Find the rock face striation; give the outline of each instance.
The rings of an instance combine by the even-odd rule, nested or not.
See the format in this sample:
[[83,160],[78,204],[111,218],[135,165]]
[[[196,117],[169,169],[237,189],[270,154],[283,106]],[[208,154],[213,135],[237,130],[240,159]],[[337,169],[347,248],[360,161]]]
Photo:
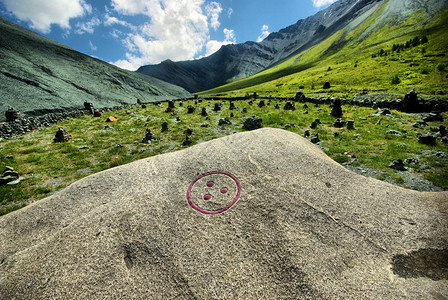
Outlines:
[[[305,19],[301,19],[297,23],[272,33],[260,43],[250,41],[242,44],[225,45],[212,55],[196,60],[175,62],[168,60],[156,65],[148,65],[140,67],[137,71],[183,87],[190,92],[197,92],[210,89],[224,84],[231,80],[245,78],[278,64],[295,55],[307,50],[325,40],[340,30],[346,27],[352,29],[356,28],[376,12],[384,4],[384,8],[380,12],[376,22],[368,26],[364,33],[366,35],[374,31],[376,27],[384,24],[387,19],[393,17],[396,21],[407,19],[416,9],[421,9],[433,16],[448,4],[448,0],[430,0],[426,1],[416,0],[339,0],[327,8]],[[332,46],[331,51],[336,51],[345,44],[342,40]],[[298,70],[291,70],[292,74]]]
[[3,114],[8,110],[8,105],[12,105],[24,118],[39,116],[50,112],[59,113],[74,108],[82,108],[84,102],[90,103],[96,108],[111,107],[137,103],[138,98],[144,102],[148,102],[187,97],[191,96],[188,92],[181,88],[154,78],[138,73],[124,70],[78,52],[62,44],[53,41],[8,21],[0,17],[0,89],[2,93],[0,104],[0,122],[7,120]]
[[293,133],[277,129],[267,128],[236,134],[197,145],[182,151],[160,155],[115,168],[84,178],[52,196],[0,218],[0,299],[21,298],[39,299],[58,298],[168,298],[231,299],[235,298],[306,299],[368,298],[375,299],[448,298],[447,254],[448,240],[447,193],[422,193],[393,186],[378,180],[358,175],[342,167],[305,139]]

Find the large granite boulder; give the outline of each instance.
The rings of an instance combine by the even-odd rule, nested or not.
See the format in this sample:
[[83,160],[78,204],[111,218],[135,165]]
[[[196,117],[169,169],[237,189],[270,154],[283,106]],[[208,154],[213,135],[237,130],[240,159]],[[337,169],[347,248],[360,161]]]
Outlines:
[[168,298],[229,299],[239,298],[254,299],[423,299],[448,297],[447,258],[448,238],[447,193],[424,193],[403,189],[375,179],[363,177],[345,169],[304,138],[283,130],[266,128],[231,135],[182,150],[141,160],[86,177],[54,195],[0,218],[0,298],[47,299],[51,298],[90,299],[101,298],[130,299]]

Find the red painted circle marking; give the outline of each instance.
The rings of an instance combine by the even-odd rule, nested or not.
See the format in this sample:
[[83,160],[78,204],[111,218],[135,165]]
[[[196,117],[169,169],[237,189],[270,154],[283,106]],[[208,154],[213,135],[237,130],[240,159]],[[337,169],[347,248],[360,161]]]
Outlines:
[[[222,171],[211,171],[213,172],[208,172],[201,175],[191,182],[190,186],[188,187],[186,195],[189,205],[194,209],[204,214],[218,214],[223,212],[227,210],[235,204],[239,200],[241,193],[241,185],[237,178],[232,174],[228,172]],[[191,192],[194,185],[197,181],[205,177],[211,175],[215,174],[221,174],[230,177],[235,183],[237,187],[237,193],[233,200],[229,204],[222,208],[218,210],[212,211],[207,210],[200,207],[194,203],[191,196]],[[224,189],[229,189],[225,188],[221,188],[221,194]],[[205,197],[204,195],[204,200],[206,200]],[[208,182],[207,185],[208,187]]]

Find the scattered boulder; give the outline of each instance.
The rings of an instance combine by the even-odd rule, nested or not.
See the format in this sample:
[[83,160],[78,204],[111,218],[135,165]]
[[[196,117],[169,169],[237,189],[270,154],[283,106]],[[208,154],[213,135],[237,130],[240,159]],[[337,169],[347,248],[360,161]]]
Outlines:
[[231,121],[226,118],[221,118],[218,123],[218,126],[227,125],[231,125],[232,123]]
[[339,128],[343,128],[345,125],[345,120],[341,118],[339,118],[335,120],[333,124],[334,127]]
[[171,100],[169,100],[168,103],[168,108],[170,108],[174,110],[176,107],[175,106],[175,102]]
[[261,108],[267,105],[265,104],[264,100],[260,100],[259,104],[258,102],[258,107]]
[[418,136],[418,142],[427,145],[436,145],[436,137],[429,134],[422,134]]
[[329,83],[328,81],[324,83],[323,88],[324,89],[330,89],[331,87],[330,81]]
[[295,109],[295,104],[292,102],[289,101],[285,103],[284,110],[290,110],[294,111]]
[[234,112],[230,113],[230,118],[233,118],[234,117],[234,113],[232,113]]
[[274,108],[276,109],[280,109],[280,107],[278,103],[276,104],[275,104]]
[[400,159],[396,160],[395,160],[389,165],[389,169],[390,168],[400,171],[407,171],[407,169],[404,165],[403,161]]
[[312,137],[310,141],[314,144],[316,144],[320,142],[320,139],[318,133],[316,133],[315,136]]
[[61,127],[60,127],[56,133],[55,136],[54,141],[55,143],[59,143],[68,142],[72,137],[66,130]]
[[107,118],[106,121],[107,122],[114,122],[118,121],[118,119],[112,116],[111,116]]
[[147,105],[146,104],[142,104],[141,107],[142,109],[146,109],[147,107]]
[[394,135],[398,136],[401,136],[402,134],[401,132],[394,130],[389,130],[385,133],[388,134]]
[[205,107],[203,109],[202,107],[201,116],[208,116],[208,114]]
[[234,110],[235,108],[235,106],[233,102],[231,101],[230,100],[229,109],[230,110]]
[[18,173],[14,171],[13,167],[7,166],[6,165],[5,169],[0,176],[0,186],[7,185],[14,185],[20,183],[20,177]]
[[389,108],[382,108],[381,110],[381,114],[384,115],[391,115],[391,112]]
[[347,120],[347,129],[352,130],[356,129],[354,127],[354,122],[356,121],[352,120]]
[[426,122],[443,122],[444,120],[443,116],[439,113],[430,113],[428,114],[423,116],[423,121]]
[[93,117],[101,117],[102,115],[102,114],[99,110],[95,109],[93,113]]
[[183,107],[183,101],[179,101],[179,106],[182,107]]
[[152,140],[156,140],[156,139],[153,134],[149,128],[147,128],[146,131],[145,136],[142,140],[142,143],[147,144],[149,144]]
[[419,160],[416,158],[409,158],[404,161],[408,164],[419,165]]
[[333,105],[330,115],[337,118],[341,118],[343,114],[341,104],[341,100],[338,98],[337,98],[333,101]]
[[246,107],[244,107],[242,111],[242,113],[247,113],[248,112]]
[[162,127],[161,131],[164,132],[169,130],[168,126],[168,122],[164,122],[162,123]]
[[309,109],[309,106],[306,104],[304,104],[303,107],[305,109]]
[[447,154],[445,152],[441,151],[437,151],[434,153],[434,157],[441,158],[446,158],[447,156]]
[[187,113],[190,114],[194,113],[196,110],[196,108],[194,106],[190,105],[188,105],[187,109]]
[[251,99],[248,103],[249,105],[253,105],[253,101]]
[[424,121],[418,121],[416,122],[412,125],[415,128],[423,128],[429,125]]
[[20,119],[20,114],[15,108],[10,105],[8,105],[8,109],[5,112],[6,121],[9,122],[14,122],[16,120]]
[[249,117],[244,121],[243,128],[247,130],[253,130],[258,129],[263,127],[262,124],[262,119],[259,117],[254,115]]

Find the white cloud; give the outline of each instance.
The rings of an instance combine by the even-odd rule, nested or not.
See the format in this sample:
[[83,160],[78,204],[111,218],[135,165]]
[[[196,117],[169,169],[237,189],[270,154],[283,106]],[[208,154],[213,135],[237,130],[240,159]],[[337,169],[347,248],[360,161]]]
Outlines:
[[219,3],[215,2],[212,2],[206,6],[205,9],[207,15],[210,19],[210,26],[215,30],[217,30],[219,27],[220,26],[219,17],[222,11],[222,8]]
[[97,46],[95,46],[89,39],[89,45],[91,49],[91,50],[96,51],[97,50]]
[[227,15],[229,19],[233,13],[234,12],[232,8],[229,8],[227,12]]
[[207,42],[206,47],[206,56],[210,55],[214,53],[220,49],[223,45],[231,44],[235,44],[236,43],[236,39],[235,35],[234,30],[230,30],[226,28],[223,31],[225,35],[225,39],[221,42],[216,40],[211,40]]
[[318,8],[326,5],[331,4],[337,1],[338,0],[313,0],[313,5]]
[[5,6],[7,10],[12,12],[16,17],[22,21],[29,22],[32,24],[29,26],[43,33],[49,33],[51,30],[51,24],[56,24],[65,29],[69,29],[70,27],[69,23],[70,19],[83,16],[84,14],[92,12],[92,5],[86,4],[84,0],[51,0],[53,1],[45,0],[0,0]]
[[[216,1],[206,5],[204,0],[112,0],[112,9],[116,12],[127,15],[135,15],[142,14],[148,16],[148,22],[127,35],[123,42],[129,51],[124,59],[114,62],[117,66],[134,70],[145,64],[155,64],[167,59],[171,59],[176,61],[192,59],[202,52],[205,46],[208,51],[210,27],[216,30],[219,26],[219,16],[223,9]],[[232,38],[226,38],[225,43],[232,43]]]
[[94,30],[94,27],[98,26],[101,23],[99,19],[95,17],[90,20],[90,21],[83,23],[79,22],[75,25],[77,29],[76,29],[75,33],[80,34],[88,33],[93,34]]
[[260,35],[257,39],[257,42],[261,42],[263,40],[270,34],[269,30],[268,25],[263,25],[261,29],[262,33]]
[[123,20],[121,20],[116,17],[106,14],[104,24],[106,26],[120,25],[132,29],[130,30],[135,30],[137,29],[136,26],[132,25],[132,24],[127,22]]

